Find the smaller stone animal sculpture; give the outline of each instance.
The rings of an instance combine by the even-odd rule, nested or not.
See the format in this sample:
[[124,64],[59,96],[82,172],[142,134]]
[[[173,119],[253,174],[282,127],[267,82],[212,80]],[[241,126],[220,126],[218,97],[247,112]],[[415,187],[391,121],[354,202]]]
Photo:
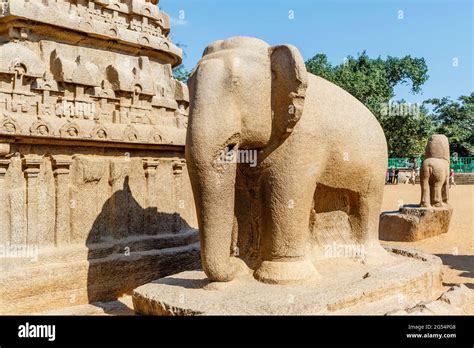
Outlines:
[[420,172],[421,198],[420,207],[442,207],[448,203],[449,193],[449,174],[450,154],[448,138],[444,135],[436,134],[429,138],[425,151],[425,157]]

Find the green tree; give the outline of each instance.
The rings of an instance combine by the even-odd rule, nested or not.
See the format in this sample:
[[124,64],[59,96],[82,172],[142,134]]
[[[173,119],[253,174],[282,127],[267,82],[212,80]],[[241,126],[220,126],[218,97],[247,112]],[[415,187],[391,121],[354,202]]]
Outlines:
[[389,56],[385,59],[379,58],[370,58],[365,51],[355,57],[349,56],[339,65],[332,65],[325,54],[317,54],[306,62],[307,70],[332,82],[349,92],[358,99],[377,117],[383,128],[388,142],[389,156],[394,157],[416,156],[420,154],[428,137],[433,130],[433,124],[431,118],[426,115],[426,109],[420,107],[417,113],[396,113],[390,112],[390,101],[394,96],[394,89],[398,84],[411,85],[411,92],[415,94],[421,92],[421,87],[429,77],[426,63],[423,58],[414,58],[408,55],[401,58]]
[[447,97],[440,99],[430,99],[424,102],[433,106],[432,117],[436,124],[436,133],[445,134],[448,138],[450,142],[450,149],[451,153],[456,153],[460,156],[472,156],[474,153],[474,92],[467,96],[460,96],[456,102]]
[[177,67],[173,69],[173,74],[174,78],[182,82],[187,83],[187,79],[188,80],[191,73],[185,68],[183,64],[182,64]]
[[[182,82],[186,83],[189,78],[191,74],[191,72],[185,68],[184,64],[180,64],[180,65],[174,68],[173,71],[173,77],[178,80]],[[187,47],[186,45],[179,42],[175,45],[183,50],[183,58],[187,57],[186,56],[185,48]]]
[[[427,112],[426,108],[421,106],[417,114],[411,114],[403,116],[382,116],[380,121],[386,135],[389,152],[389,157],[418,157],[423,154],[429,136],[435,133],[435,128],[433,120]],[[403,105],[403,101],[399,102]]]

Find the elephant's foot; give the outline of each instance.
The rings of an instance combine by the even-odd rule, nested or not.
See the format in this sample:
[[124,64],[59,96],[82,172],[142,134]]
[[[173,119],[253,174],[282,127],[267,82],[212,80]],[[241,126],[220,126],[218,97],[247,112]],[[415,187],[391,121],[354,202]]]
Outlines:
[[244,261],[236,257],[231,257],[230,261],[234,270],[234,277],[231,281],[225,282],[210,282],[202,288],[205,290],[223,290],[231,288],[238,282],[240,277],[250,275],[252,271],[247,265]]
[[426,202],[421,202],[420,205],[420,207],[426,208],[430,208],[431,206],[431,204]]
[[254,273],[254,277],[259,281],[270,284],[297,284],[317,277],[318,273],[309,259],[305,258],[306,259],[295,261],[263,261],[259,268]]

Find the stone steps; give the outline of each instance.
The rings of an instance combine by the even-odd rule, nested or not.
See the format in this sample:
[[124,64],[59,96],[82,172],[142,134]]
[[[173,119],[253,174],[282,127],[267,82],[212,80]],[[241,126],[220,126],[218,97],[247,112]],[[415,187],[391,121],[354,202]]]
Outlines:
[[[15,266],[3,269],[0,278],[0,314],[25,314],[46,311],[64,307],[82,305],[98,301],[113,301],[124,294],[130,292],[135,288],[152,280],[182,271],[200,267],[200,253],[197,230],[191,230],[182,234],[154,237],[148,236],[139,240],[129,241],[119,240],[114,243],[103,243],[95,246],[87,254],[87,247],[72,247],[66,250],[58,249],[38,258],[38,263],[20,262]],[[123,244],[132,246],[126,255],[123,251]]]

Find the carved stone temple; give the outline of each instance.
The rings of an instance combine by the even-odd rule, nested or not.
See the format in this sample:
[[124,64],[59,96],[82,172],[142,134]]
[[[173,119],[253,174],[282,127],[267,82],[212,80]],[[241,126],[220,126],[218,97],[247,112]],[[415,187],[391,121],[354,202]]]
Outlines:
[[172,68],[181,63],[182,51],[169,40],[170,18],[158,8],[157,0],[1,0],[0,8],[0,314],[31,313],[96,301],[109,301],[155,278],[191,268],[199,264],[195,209],[184,156],[184,149],[189,100],[187,86],[172,78]]

